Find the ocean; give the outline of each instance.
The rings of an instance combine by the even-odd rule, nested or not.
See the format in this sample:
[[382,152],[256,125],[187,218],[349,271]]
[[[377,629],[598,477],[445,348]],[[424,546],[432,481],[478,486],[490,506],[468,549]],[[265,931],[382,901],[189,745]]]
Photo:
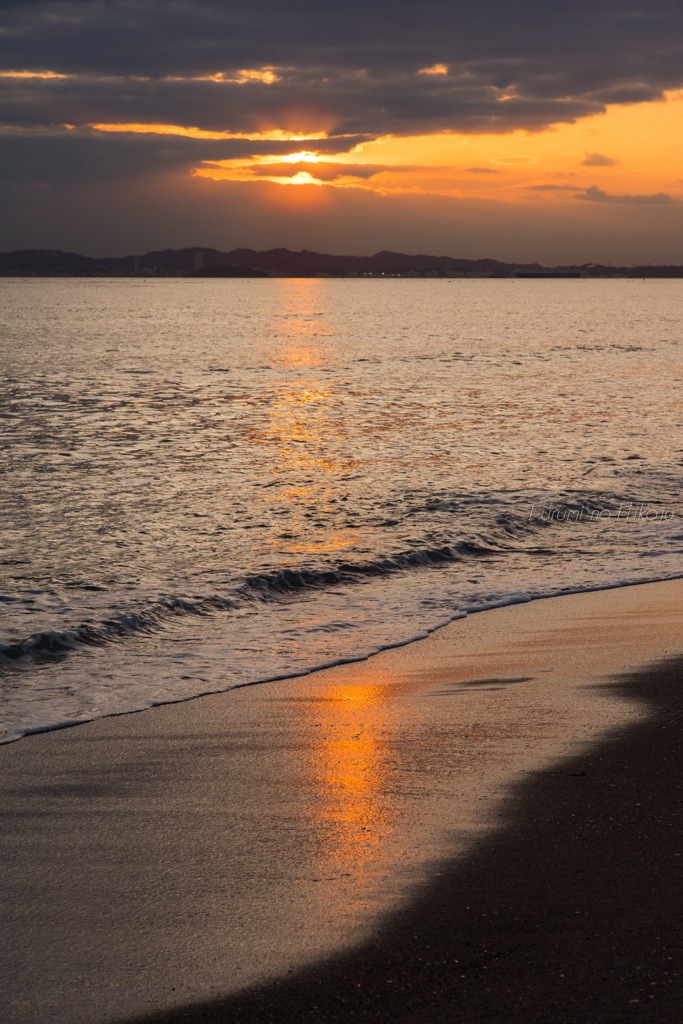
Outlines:
[[348,279],[0,279],[3,432],[0,666],[0,743],[34,732],[311,671],[416,640],[460,615],[541,597],[683,576],[682,280]]

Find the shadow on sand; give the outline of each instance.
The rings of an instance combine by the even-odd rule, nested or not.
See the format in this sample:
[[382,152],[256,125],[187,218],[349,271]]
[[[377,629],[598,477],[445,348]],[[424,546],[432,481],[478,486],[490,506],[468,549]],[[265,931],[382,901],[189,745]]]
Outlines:
[[683,659],[669,660],[609,683],[611,690],[647,703],[652,712],[648,720],[604,742],[593,753],[532,777],[518,789],[512,810],[502,828],[483,841],[468,858],[442,867],[442,872],[412,904],[388,918],[370,943],[274,982],[208,1003],[138,1018],[134,1024],[289,1024],[339,1022],[380,1022],[388,1024],[513,1024],[532,1021],[556,1024],[592,1024],[645,1021],[666,1024],[683,1021],[681,974],[683,955]]

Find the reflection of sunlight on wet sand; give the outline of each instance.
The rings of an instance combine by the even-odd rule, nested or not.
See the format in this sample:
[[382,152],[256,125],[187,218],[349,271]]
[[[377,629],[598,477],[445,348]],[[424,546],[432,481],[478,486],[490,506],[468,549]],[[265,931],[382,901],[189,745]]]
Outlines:
[[326,799],[319,809],[321,833],[330,839],[321,853],[324,859],[334,861],[340,866],[359,868],[377,859],[388,836],[394,829],[395,812],[384,791],[388,765],[385,738],[388,728],[394,725],[386,687],[380,685],[351,683],[334,686],[317,701],[305,705],[306,714],[316,720],[318,736],[315,767],[316,782]]
[[[368,662],[333,667],[325,673],[291,684],[296,694],[286,699],[296,703],[297,727],[306,737],[305,773],[315,840],[316,878],[326,877],[333,888],[321,898],[333,903],[336,881],[352,876],[358,905],[364,905],[371,887],[408,880],[414,867],[438,856],[439,850],[461,853],[496,824],[499,802],[512,782],[533,765],[548,767],[569,752],[587,749],[601,731],[638,718],[643,709],[598,693],[594,685],[602,671],[638,656],[639,636],[628,651],[609,620],[605,626],[612,632],[607,660],[603,648],[606,636],[597,627],[598,643],[585,644],[586,622],[565,618],[564,607],[598,611],[605,595],[597,594],[588,601],[559,598],[497,610],[452,624],[422,643],[382,653]],[[616,594],[610,602],[628,605],[629,594]],[[571,664],[566,663],[566,649],[572,652]]]

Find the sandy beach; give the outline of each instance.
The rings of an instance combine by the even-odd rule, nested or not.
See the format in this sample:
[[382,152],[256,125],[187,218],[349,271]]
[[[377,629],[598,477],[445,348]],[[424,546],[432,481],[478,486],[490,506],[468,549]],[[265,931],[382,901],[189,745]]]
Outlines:
[[420,641],[359,663],[25,738],[0,750],[3,770],[3,1016],[7,1021],[70,1024],[148,1022],[441,1021],[680,1021],[680,896],[683,853],[680,744],[683,580],[534,601],[471,615]]

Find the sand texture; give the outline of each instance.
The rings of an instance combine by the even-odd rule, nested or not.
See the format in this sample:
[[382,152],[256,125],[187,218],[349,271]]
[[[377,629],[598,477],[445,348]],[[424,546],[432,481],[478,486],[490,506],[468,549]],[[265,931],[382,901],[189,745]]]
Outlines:
[[282,1021],[573,1021],[679,1021],[683,778],[680,747],[683,581],[670,582],[539,601],[469,616],[417,643],[332,670],[26,738],[3,748],[3,1016],[7,1021],[99,1024],[137,1020],[261,1022]]

